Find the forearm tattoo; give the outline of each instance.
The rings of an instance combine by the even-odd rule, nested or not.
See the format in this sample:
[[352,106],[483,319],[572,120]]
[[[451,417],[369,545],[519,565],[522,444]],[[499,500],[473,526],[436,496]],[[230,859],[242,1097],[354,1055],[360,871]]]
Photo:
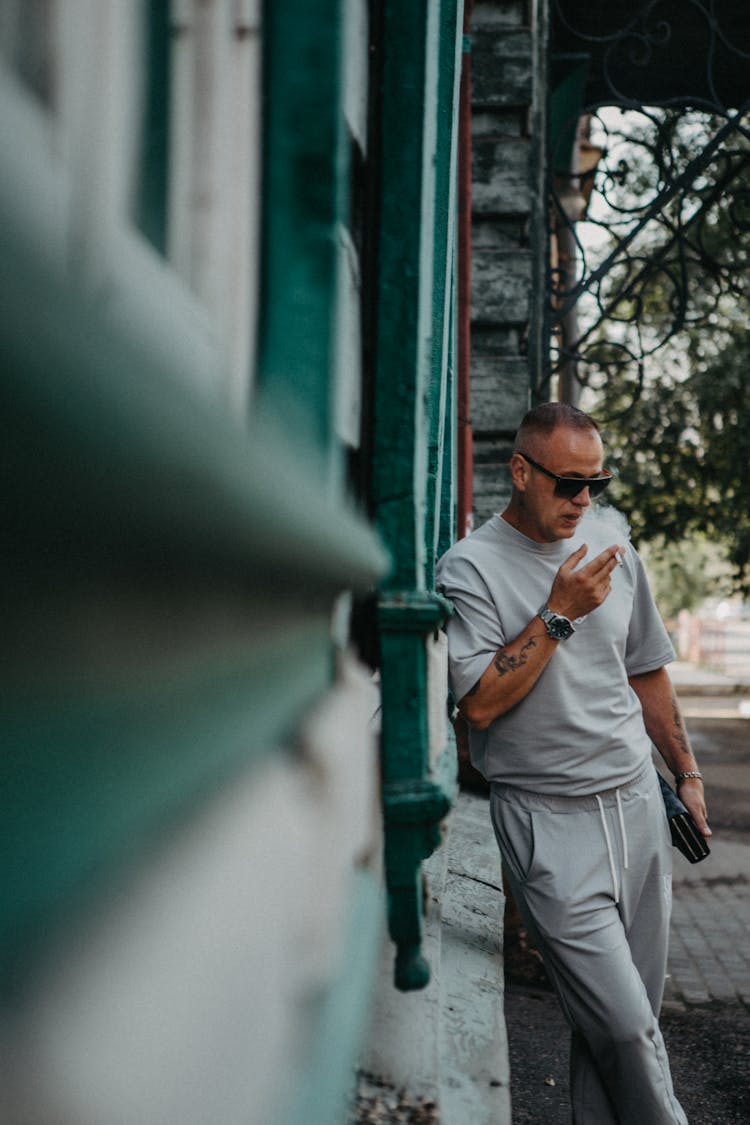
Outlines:
[[536,642],[532,636],[522,647],[517,655],[512,655],[508,653],[506,649],[500,649],[497,653],[494,659],[494,666],[499,676],[504,676],[506,673],[516,671],[527,663],[529,656],[528,650],[536,647]]

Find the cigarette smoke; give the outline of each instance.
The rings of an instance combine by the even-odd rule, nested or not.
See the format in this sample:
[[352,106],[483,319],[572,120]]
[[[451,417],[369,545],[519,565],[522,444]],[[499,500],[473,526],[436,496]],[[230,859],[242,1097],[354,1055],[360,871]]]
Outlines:
[[[585,526],[588,521],[596,524],[597,530],[603,530],[616,541],[623,542],[630,542],[631,532],[626,516],[619,510],[611,506],[601,504],[591,505],[584,516],[582,522],[582,529],[585,535]],[[580,625],[585,621],[588,615],[574,619],[574,625]],[[618,555],[620,567],[624,564],[625,553],[621,551]]]
[[629,541],[631,537],[631,531],[626,516],[619,510],[611,506],[599,504],[590,507],[587,511],[582,522],[589,521],[595,522],[598,527],[612,533],[614,539],[620,539],[624,541]]

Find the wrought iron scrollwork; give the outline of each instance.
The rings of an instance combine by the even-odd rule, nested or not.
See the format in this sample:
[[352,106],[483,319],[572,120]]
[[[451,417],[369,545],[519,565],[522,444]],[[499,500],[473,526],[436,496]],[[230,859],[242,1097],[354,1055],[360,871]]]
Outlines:
[[[750,298],[750,12],[730,0],[729,5],[709,0],[651,0],[626,18],[581,0],[556,0],[555,48],[587,53],[590,66],[586,95],[576,111],[578,133],[569,172],[557,171],[550,188],[554,251],[550,283],[550,367],[546,378],[558,377],[574,402],[582,385],[601,386],[614,376],[629,380],[630,401],[637,399],[651,362],[666,361],[666,345],[673,342],[669,362],[680,363],[680,333],[711,325],[727,314],[730,302]],[[698,51],[705,63],[692,92],[651,73],[657,61],[680,50],[682,29],[676,17],[691,13],[689,51]],[[741,61],[744,79],[733,78],[732,96],[745,96],[732,107],[726,102],[729,88],[717,71],[717,59]],[[730,7],[736,34],[720,22]],[[569,138],[572,121],[559,134]]]
[[645,104],[667,106],[689,104],[710,112],[722,112],[744,100],[738,93],[746,84],[747,63],[750,58],[750,28],[745,0],[642,0],[637,4],[617,5],[605,0],[553,0],[554,49],[558,51],[582,51],[590,55],[592,66],[589,83],[590,102],[636,107]]

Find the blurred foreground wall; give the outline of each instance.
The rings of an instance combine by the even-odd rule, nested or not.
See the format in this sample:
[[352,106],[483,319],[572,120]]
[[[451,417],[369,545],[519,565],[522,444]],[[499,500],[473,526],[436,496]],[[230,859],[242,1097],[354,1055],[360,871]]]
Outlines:
[[454,792],[455,758],[445,714],[444,602],[431,592],[434,555],[453,539],[456,156],[461,4],[314,0],[174,0],[9,0],[0,7],[0,322],[4,484],[2,615],[2,1041],[0,1119],[10,1125],[165,1125],[338,1121],[344,1119],[386,921],[395,944],[398,988],[423,987],[431,970],[422,953],[422,862],[435,847]]

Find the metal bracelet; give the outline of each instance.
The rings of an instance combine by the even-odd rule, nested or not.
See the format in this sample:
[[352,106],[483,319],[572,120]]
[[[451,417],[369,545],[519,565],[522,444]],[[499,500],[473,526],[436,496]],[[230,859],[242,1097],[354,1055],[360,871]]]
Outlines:
[[675,781],[679,784],[682,780],[689,779],[698,779],[703,780],[703,776],[701,772],[697,771],[684,771],[675,775]]

